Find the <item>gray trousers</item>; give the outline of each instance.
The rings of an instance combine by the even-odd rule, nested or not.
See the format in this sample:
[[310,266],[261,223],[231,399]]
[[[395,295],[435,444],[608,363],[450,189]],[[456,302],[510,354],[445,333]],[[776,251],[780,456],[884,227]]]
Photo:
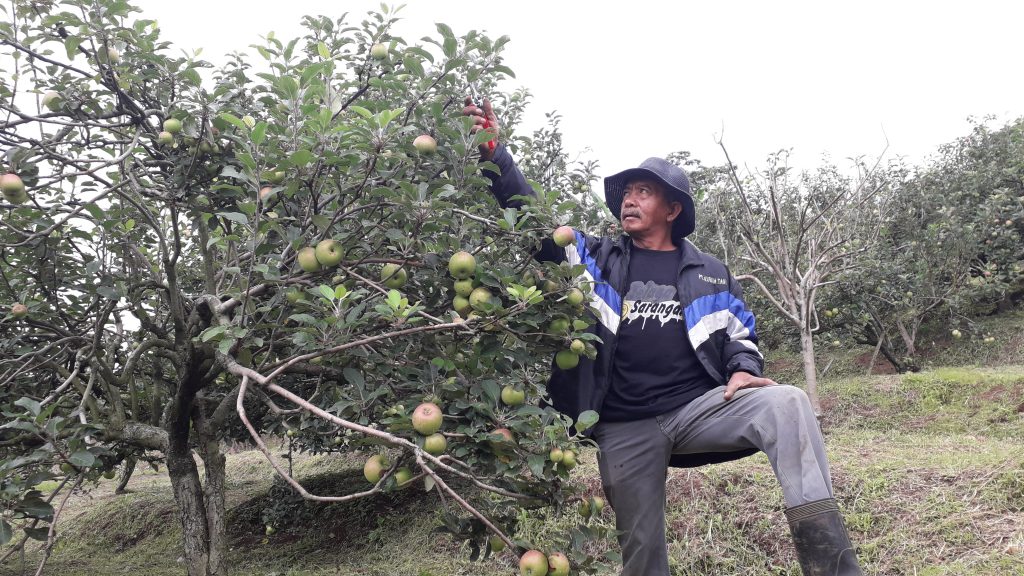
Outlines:
[[669,576],[665,529],[666,481],[670,455],[712,452],[730,452],[754,447],[766,453],[783,490],[786,506],[791,507],[833,496],[828,464],[820,430],[806,394],[795,386],[777,385],[739,390],[729,402],[723,400],[724,387],[715,388],[680,409],[656,417],[635,421],[598,423],[593,434],[600,448],[598,459],[603,488],[615,513],[623,559],[622,576]]

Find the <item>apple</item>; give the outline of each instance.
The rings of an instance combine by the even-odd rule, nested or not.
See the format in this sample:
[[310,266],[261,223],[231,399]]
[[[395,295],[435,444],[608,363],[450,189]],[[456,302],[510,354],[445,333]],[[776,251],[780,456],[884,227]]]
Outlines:
[[559,286],[557,283],[549,279],[546,279],[543,284],[542,290],[546,293],[553,293],[559,290]]
[[549,567],[548,576],[568,576],[570,569],[570,564],[568,559],[563,553],[555,553],[548,556]]
[[470,279],[464,279],[462,280],[458,280],[454,282],[454,289],[457,295],[468,299],[474,288],[473,281]]
[[605,500],[601,497],[595,495],[592,499],[592,508],[594,516],[600,516],[605,506]]
[[578,306],[582,304],[585,298],[585,297],[582,291],[576,288],[572,288],[568,293],[566,297],[566,301],[573,306]]
[[523,273],[523,274],[520,282],[522,286],[529,287],[533,287],[537,285],[537,277],[532,271],[528,270]]
[[199,151],[204,154],[209,154],[213,152],[213,145],[208,141],[204,139],[199,144]]
[[383,455],[378,454],[370,457],[365,463],[363,469],[364,476],[369,483],[378,483],[383,474],[384,470],[388,467],[388,463]]
[[293,429],[288,429],[286,432],[287,437],[292,438],[296,436],[296,431]]
[[290,303],[294,304],[299,302],[305,299],[305,293],[298,289],[292,289],[286,291],[286,298]]
[[580,501],[578,508],[578,511],[581,516],[585,518],[589,518],[592,514],[592,510],[591,501],[585,498]]
[[560,350],[555,357],[556,365],[563,370],[570,370],[576,367],[579,363],[580,356],[571,350]]
[[28,308],[25,304],[21,303],[16,303],[11,306],[10,313],[12,317],[17,319],[24,318],[28,313]]
[[504,404],[512,407],[522,405],[525,401],[526,393],[522,390],[518,389],[511,385],[506,385],[501,392],[501,399]]
[[51,111],[55,112],[61,109],[63,105],[63,99],[59,93],[51,90],[44,93],[41,100],[41,105]]
[[114,47],[109,47],[105,49],[101,49],[97,51],[97,58],[100,63],[118,64],[120,61],[120,53],[118,49]]
[[550,450],[549,455],[549,459],[553,462],[557,463],[563,461],[564,453],[560,448],[556,447]]
[[103,472],[102,476],[106,479],[114,479],[116,475],[116,474],[115,470],[111,469]]
[[343,437],[339,436],[335,436],[332,441],[333,445],[337,446],[341,446],[342,445],[344,441]]
[[271,536],[276,533],[276,528],[273,526],[269,524],[268,523],[265,527],[265,533],[267,536]]
[[471,307],[468,299],[460,295],[456,295],[453,300],[453,309],[461,316],[465,317],[472,312],[472,307]]
[[547,575],[549,567],[547,558],[544,554],[537,550],[529,550],[521,556],[519,564],[520,572],[521,576],[543,576]]
[[436,456],[444,453],[447,447],[447,440],[441,433],[435,433],[428,436],[424,439],[424,450],[429,454]]
[[452,255],[448,264],[448,268],[451,275],[458,280],[464,280],[468,279],[474,274],[476,265],[475,257],[467,251],[460,251]]
[[580,355],[585,352],[585,346],[584,342],[578,339],[576,339],[571,342],[570,349],[574,354]]
[[559,226],[553,233],[553,239],[556,245],[560,247],[564,247],[576,243],[576,236],[574,230],[568,226]]
[[271,184],[281,184],[284,180],[286,175],[284,171],[267,171],[264,175],[264,179]]
[[341,243],[333,239],[326,239],[319,241],[315,249],[315,255],[318,262],[325,267],[332,267],[338,265],[341,261],[343,257],[343,252]]
[[158,135],[156,140],[158,144],[165,146],[174,145],[174,136],[171,132],[167,131],[161,131]]
[[402,467],[395,471],[394,477],[398,488],[402,488],[406,487],[411,480],[413,476],[413,472],[407,467]]
[[565,450],[563,454],[563,458],[561,463],[565,468],[566,470],[570,470],[577,465],[576,454],[573,450]]
[[378,43],[372,46],[370,50],[371,57],[378,60],[385,59],[388,55],[388,47],[386,44]]
[[491,551],[495,553],[498,553],[504,550],[506,546],[505,542],[499,537],[495,535],[490,537],[488,541]]
[[469,297],[469,302],[472,308],[477,311],[483,311],[484,309],[492,299],[492,293],[486,287],[478,287],[472,291]]
[[503,443],[509,443],[514,442],[514,437],[511,431],[506,428],[498,428],[491,431],[489,435],[493,436],[497,435],[502,437],[502,440],[491,440],[490,442],[492,449],[498,450]]
[[71,474],[75,471],[74,467],[69,463],[65,462],[60,465],[60,469],[63,473],[67,474]]
[[570,326],[570,322],[569,319],[562,317],[558,317],[550,322],[548,332],[554,335],[562,336],[567,332]]
[[172,117],[167,119],[163,122],[163,130],[172,134],[178,134],[182,129],[182,124],[181,120]]
[[17,174],[11,173],[7,173],[0,177],[0,191],[7,200],[15,204],[19,204],[27,200],[26,188],[22,179]]
[[416,137],[413,142],[413,146],[419,153],[426,154],[431,154],[436,152],[437,146],[436,140],[428,134],[423,134]]
[[414,429],[422,435],[429,436],[437,432],[441,428],[443,420],[443,414],[440,408],[436,404],[429,402],[423,402],[414,411],[412,417],[412,424]]
[[272,197],[273,192],[273,188],[270,186],[263,186],[259,191],[259,200],[266,205],[271,205],[275,202],[276,198]]
[[387,287],[393,289],[399,289],[406,284],[408,276],[406,270],[399,265],[392,263],[388,263],[382,267],[380,278],[381,282]]
[[306,272],[311,273],[321,271],[321,265],[317,258],[315,248],[308,246],[299,250],[297,257],[300,267]]

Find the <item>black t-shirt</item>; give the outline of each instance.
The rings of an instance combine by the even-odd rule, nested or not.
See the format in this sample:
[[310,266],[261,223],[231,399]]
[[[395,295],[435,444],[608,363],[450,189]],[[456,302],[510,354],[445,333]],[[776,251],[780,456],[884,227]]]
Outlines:
[[688,338],[683,312],[676,287],[681,251],[656,251],[633,247],[629,264],[627,293],[623,299],[622,315],[618,332],[618,342],[613,361],[611,384],[601,410],[601,419],[605,421],[626,421],[652,417],[680,407],[718,385],[701,366]]

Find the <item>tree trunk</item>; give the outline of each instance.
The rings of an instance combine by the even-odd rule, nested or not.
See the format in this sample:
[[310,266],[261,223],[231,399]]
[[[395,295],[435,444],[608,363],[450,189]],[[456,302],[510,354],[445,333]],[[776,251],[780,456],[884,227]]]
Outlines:
[[168,473],[182,526],[183,551],[185,563],[189,576],[211,576],[209,570],[209,535],[203,490],[200,482],[198,470],[190,448],[187,446],[187,434],[184,442],[172,436],[167,457]]
[[805,324],[801,329],[801,355],[805,379],[805,388],[816,416],[820,418],[821,414],[821,410],[817,390],[817,375],[812,333],[809,326]]
[[212,576],[224,576],[228,573],[227,560],[227,542],[225,512],[225,495],[226,457],[220,450],[219,444],[216,438],[205,438],[201,441],[204,447],[202,455],[205,469],[206,481],[203,489],[209,539],[209,554],[208,573]]

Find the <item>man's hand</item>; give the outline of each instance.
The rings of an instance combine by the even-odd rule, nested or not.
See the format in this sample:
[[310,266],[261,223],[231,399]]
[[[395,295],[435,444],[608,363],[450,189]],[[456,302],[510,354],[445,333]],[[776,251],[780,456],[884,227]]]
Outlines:
[[731,400],[737,390],[748,388],[762,387],[775,385],[778,383],[768,378],[754,376],[746,372],[739,371],[734,373],[727,384],[723,399],[727,401]]
[[[475,134],[480,130],[485,129],[492,135],[492,140],[496,140],[499,134],[499,129],[498,120],[494,112],[488,99],[483,99],[481,107],[476,106],[471,97],[467,96],[465,100],[465,106],[463,110],[463,114],[474,118],[474,125],[471,132]],[[495,150],[490,148],[486,142],[480,145],[481,158],[487,161],[492,160],[494,155]]]

